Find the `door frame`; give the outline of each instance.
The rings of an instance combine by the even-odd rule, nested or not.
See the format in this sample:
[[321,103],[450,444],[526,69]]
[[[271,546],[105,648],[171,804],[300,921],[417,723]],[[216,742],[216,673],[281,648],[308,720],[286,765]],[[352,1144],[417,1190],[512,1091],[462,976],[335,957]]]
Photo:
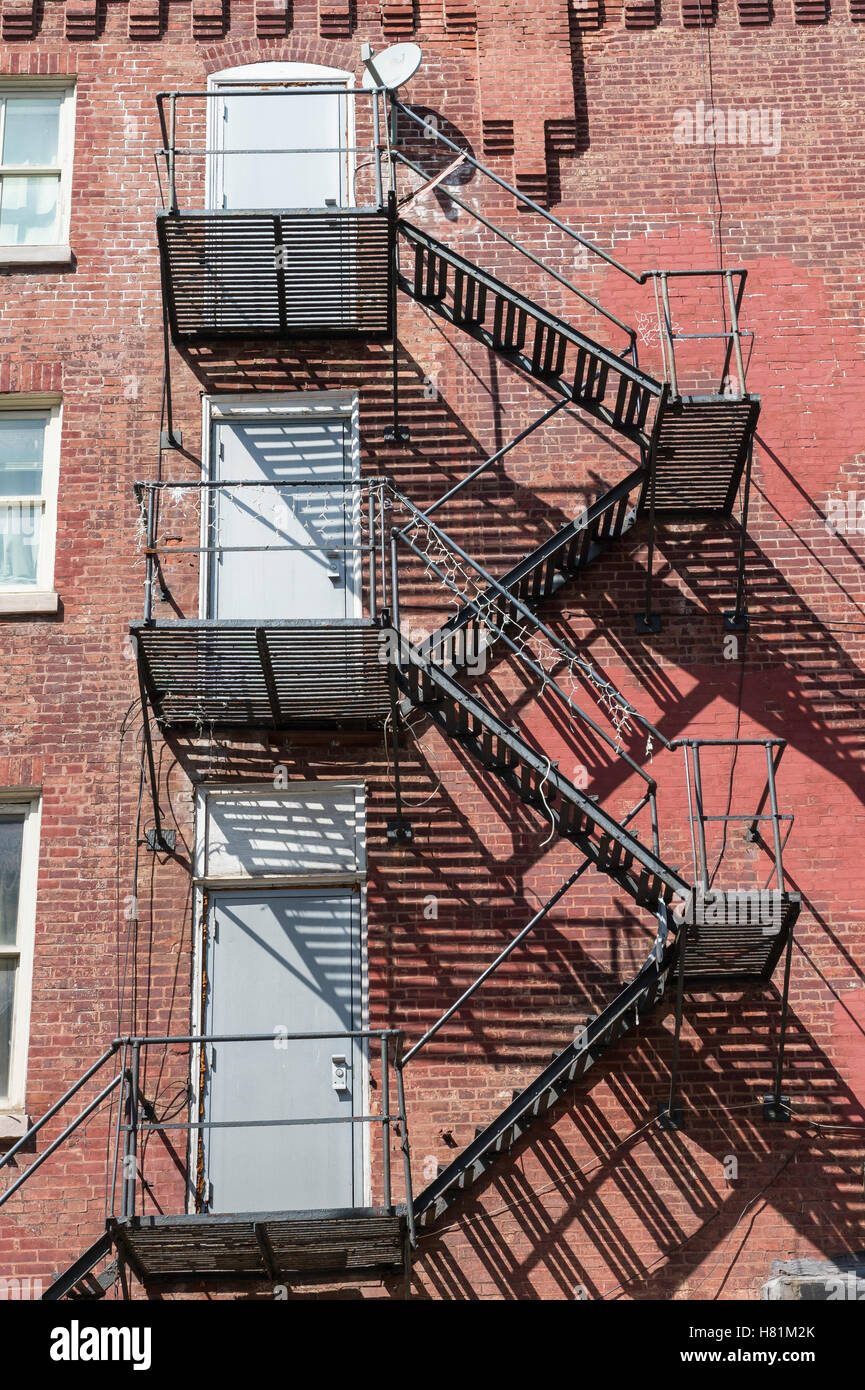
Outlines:
[[[358,391],[331,391],[301,391],[285,393],[255,393],[206,395],[202,399],[202,481],[214,481],[214,428],[217,423],[236,420],[341,418],[348,423],[350,470],[352,484],[359,482],[361,471]],[[211,570],[215,557],[207,551],[215,496],[214,490],[206,489],[201,508],[200,528],[201,564],[199,568],[199,618],[208,619]],[[354,528],[357,545],[352,566],[353,604],[347,604],[350,618],[360,619],[364,612],[361,506],[361,488],[352,487]]]
[[[321,778],[316,780],[291,780],[286,787],[275,788],[273,782],[242,784],[220,780],[202,783],[193,788],[193,836],[191,1002],[191,1035],[202,1036],[205,1019],[206,952],[205,937],[211,891],[251,891],[275,888],[284,891],[320,888],[324,891],[357,890],[359,914],[360,1030],[370,1027],[366,832],[366,781]],[[321,791],[353,793],[358,840],[357,862],[354,871],[268,876],[207,876],[207,827],[209,798],[283,797]],[[196,1213],[199,1141],[202,1130],[188,1130],[186,1201],[187,1215]],[[372,1148],[371,1124],[361,1123],[361,1204],[368,1207],[372,1204],[371,1160]],[[199,1116],[201,1099],[201,1044],[192,1045],[188,1118],[193,1124]],[[361,1047],[360,1114],[370,1114],[370,1046]]]
[[[209,74],[207,80],[207,98],[205,147],[208,151],[221,149],[217,142],[220,123],[217,119],[218,101],[215,94],[232,87],[246,88],[270,84],[345,86],[347,91],[354,87],[354,74],[346,70],[312,63],[284,62],[262,62],[229,68]],[[347,147],[345,161],[346,199],[340,206],[355,207],[355,177],[356,171],[354,98],[346,95],[345,134]],[[206,155],[204,186],[205,208],[216,210],[215,201],[219,188],[216,156]],[[300,97],[296,104],[303,105]]]

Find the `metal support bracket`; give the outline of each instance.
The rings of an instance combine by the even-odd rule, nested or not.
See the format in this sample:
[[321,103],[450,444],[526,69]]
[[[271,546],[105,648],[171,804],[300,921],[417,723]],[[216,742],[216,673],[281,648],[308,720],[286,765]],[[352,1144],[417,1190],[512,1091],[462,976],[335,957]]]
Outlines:
[[763,1111],[764,1119],[768,1122],[778,1122],[782,1123],[789,1122],[792,1117],[792,1110],[789,1097],[781,1095],[767,1095],[763,1098]]
[[162,430],[160,433],[160,450],[175,449],[182,449],[182,444],[183,436],[181,430]]
[[638,635],[645,635],[656,634],[661,631],[661,619],[660,614],[653,612],[645,614],[638,614],[635,619],[635,630]]
[[384,427],[383,436],[384,442],[389,443],[409,443],[411,440],[411,433],[408,426],[400,425],[392,425]]
[[159,831],[152,829],[145,831],[145,844],[148,851],[155,853],[172,853],[176,850],[177,834],[175,830],[163,828]]
[[680,1131],[684,1129],[683,1110],[681,1105],[677,1104],[670,1105],[668,1101],[659,1102],[658,1111],[659,1128],[666,1132]]
[[749,618],[746,610],[739,611],[735,610],[732,610],[723,612],[723,629],[725,632],[738,633],[746,633],[749,629]]

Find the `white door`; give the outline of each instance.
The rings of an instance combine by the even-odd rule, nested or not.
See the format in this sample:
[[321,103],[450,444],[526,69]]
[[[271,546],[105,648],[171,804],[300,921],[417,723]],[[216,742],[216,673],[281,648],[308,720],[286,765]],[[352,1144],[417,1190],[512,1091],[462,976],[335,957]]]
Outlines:
[[336,1038],[292,1041],[287,1034],[358,1030],[361,1026],[361,955],[359,894],[350,890],[261,890],[214,892],[209,904],[205,1034],[261,1033],[269,1036],[263,1042],[217,1042],[205,1052],[202,1145],[205,1209],[219,1213],[300,1211],[349,1208],[364,1204],[364,1125],[348,1121],[363,1112],[364,1044]]
[[212,134],[209,179],[209,207],[220,209],[292,209],[348,206],[351,200],[349,174],[349,98],[336,93],[323,93],[319,88],[342,85],[337,78],[314,81],[296,81],[215,85],[218,96],[212,99]]
[[[343,417],[270,418],[218,421],[213,425],[212,476],[215,481],[257,483],[261,486],[212,489],[209,532],[210,556],[207,616],[224,619],[351,618],[361,614],[358,488],[351,486],[353,464],[350,421]],[[279,482],[293,486],[270,486]]]

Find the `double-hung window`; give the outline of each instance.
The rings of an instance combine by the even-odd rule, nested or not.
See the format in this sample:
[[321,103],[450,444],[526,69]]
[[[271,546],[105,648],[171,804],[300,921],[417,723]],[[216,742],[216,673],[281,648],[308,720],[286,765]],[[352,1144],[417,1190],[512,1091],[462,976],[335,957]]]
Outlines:
[[53,589],[54,550],[59,463],[60,403],[38,398],[0,397],[0,611],[56,610],[57,602]]
[[25,83],[0,83],[0,263],[68,261],[70,189],[72,165],[74,92],[71,86],[36,80]]
[[23,1108],[24,1100],[35,916],[39,805],[39,797],[0,792],[0,1111]]

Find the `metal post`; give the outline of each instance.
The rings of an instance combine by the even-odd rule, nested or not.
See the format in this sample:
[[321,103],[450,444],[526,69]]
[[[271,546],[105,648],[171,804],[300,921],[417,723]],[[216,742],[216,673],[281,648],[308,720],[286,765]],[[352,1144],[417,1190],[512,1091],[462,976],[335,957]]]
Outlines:
[[635,629],[638,635],[658,634],[661,627],[660,615],[652,611],[653,593],[653,574],[656,528],[656,453],[654,439],[649,452],[648,466],[649,470],[649,532],[647,552],[644,612],[635,617]]
[[376,204],[379,209],[383,207],[383,192],[381,166],[379,98],[381,92],[377,89],[372,92],[373,120],[374,164],[376,193]]
[[390,539],[391,559],[391,620],[395,634],[396,644],[395,661],[401,671],[402,668],[402,642],[400,628],[399,582],[397,544],[398,532],[392,530]]
[[786,949],[777,1063],[774,1084],[774,1094],[764,1098],[764,1117],[770,1121],[788,1121],[791,1117],[791,1108],[788,1099],[783,1096],[782,1090],[786,1035],[789,1009],[789,990],[792,958],[793,938],[793,929],[791,925]]
[[663,309],[663,331],[665,335],[669,351],[669,382],[671,389],[671,393],[674,397],[679,395],[675,359],[675,353],[671,320],[669,298],[667,273],[662,270],[659,274],[661,286]]
[[398,1094],[398,1105],[402,1129],[402,1149],[405,1192],[409,1238],[409,1242],[412,1249],[416,1248],[417,1240],[416,1236],[410,1156],[410,1145],[408,1132],[403,1069],[401,1051],[403,1039],[401,1035],[397,1038],[395,1062]]
[[390,1101],[388,1037],[383,1034],[381,1041],[382,1089],[381,1095],[382,1113],[382,1145],[383,1189],[384,1205],[389,1210],[392,1204],[391,1199],[390,1124]]
[[147,493],[146,518],[145,594],[144,621],[150,623],[153,618],[153,589],[155,577],[155,502],[156,488],[148,487]]
[[775,770],[771,746],[767,743],[765,748],[767,760],[768,776],[768,785],[772,818],[773,840],[778,891],[785,892],[785,885],[782,858],[782,848],[779,819],[779,813],[775,780]]
[[652,832],[653,852],[656,857],[660,858],[659,828],[656,791],[654,789],[649,792],[649,801]]
[[176,140],[176,110],[177,92],[170,92],[168,169],[170,189],[170,213],[176,213],[178,209],[176,186],[175,152]]
[[745,561],[747,537],[747,527],[753,456],[753,439],[749,442],[745,470],[745,477],[738,553],[735,608],[732,612],[726,611],[723,616],[724,631],[737,632],[747,632],[749,624],[745,603]]
[[397,221],[396,193],[391,189],[388,193],[388,213],[391,248],[390,253],[390,300],[392,355],[392,424],[384,428],[384,441],[392,443],[405,443],[410,441],[410,431],[399,423],[399,367],[398,344],[397,288],[398,266],[398,248],[396,231]]
[[731,320],[731,329],[738,381],[740,398],[745,396],[745,374],[742,354],[738,315],[738,308],[732,280],[732,271],[727,269],[724,273],[727,286]]
[[659,1108],[660,1129],[665,1130],[677,1130],[682,1128],[682,1116],[681,1107],[676,1104],[680,1054],[680,1037],[683,1014],[683,1000],[688,926],[687,915],[679,927],[680,939],[678,953],[675,1026],[669,1095],[665,1106],[662,1102]]
[[124,1174],[126,1193],[124,1203],[124,1216],[134,1217],[136,1201],[138,1104],[140,1073],[140,1041],[135,1038],[132,1042],[132,1064],[130,1080],[129,1122],[126,1151],[124,1162]]
[[[366,488],[366,495],[369,530],[369,541],[367,549],[369,576],[369,614],[371,619],[375,620],[377,613],[376,578],[376,550],[375,507],[374,496],[372,484],[368,484]],[[363,498],[359,505],[363,508]],[[361,574],[362,572],[362,558],[361,560]]]
[[[394,664],[391,660],[388,666],[388,681],[390,700],[390,717],[394,766],[394,783],[396,807],[396,817],[387,823],[386,834],[389,843],[401,842],[411,843],[413,839],[412,827],[403,814],[401,790],[400,757],[400,745],[398,727],[399,715]],[[397,632],[397,644],[400,639]]]
[[694,824],[694,816],[691,789],[690,764],[689,757],[689,746],[688,741],[684,740],[682,745],[685,763],[685,773],[690,833],[692,850],[693,871],[695,882],[699,874]]
[[699,743],[695,740],[692,744],[692,750],[694,773],[694,791],[698,823],[698,836],[701,862],[700,869],[701,884],[704,891],[708,890],[709,885],[707,856],[705,836],[705,825],[699,755]]

